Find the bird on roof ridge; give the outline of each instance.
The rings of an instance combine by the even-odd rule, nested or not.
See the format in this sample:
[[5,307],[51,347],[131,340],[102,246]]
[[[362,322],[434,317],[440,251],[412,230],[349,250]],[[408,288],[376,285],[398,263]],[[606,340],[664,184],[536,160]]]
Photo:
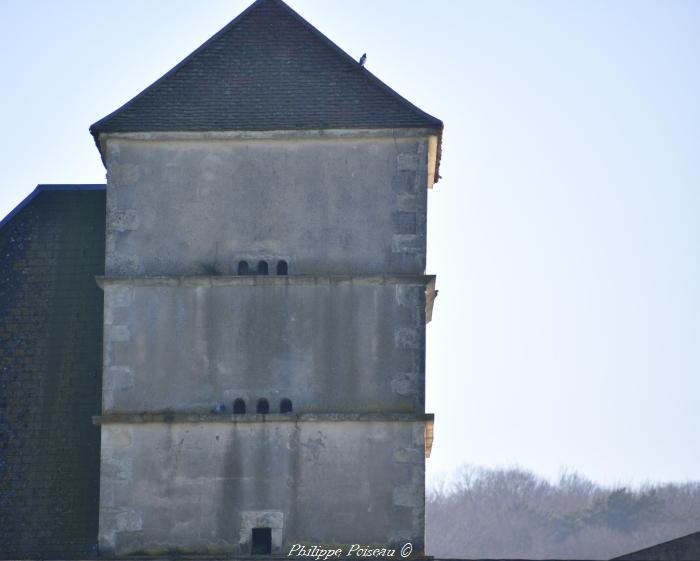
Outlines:
[[364,66],[367,58],[367,56],[365,52],[361,57],[359,61],[360,66]]

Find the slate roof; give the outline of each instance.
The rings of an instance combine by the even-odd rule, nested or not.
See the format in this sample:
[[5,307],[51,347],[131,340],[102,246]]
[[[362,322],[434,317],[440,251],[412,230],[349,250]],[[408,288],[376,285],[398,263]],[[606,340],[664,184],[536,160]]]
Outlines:
[[101,409],[103,295],[94,278],[104,274],[105,244],[105,185],[41,185],[0,223],[0,559],[85,558],[95,555],[98,531],[100,431],[90,422]]
[[612,561],[698,561],[700,558],[700,531],[665,542],[637,551],[623,555],[619,557],[615,557]]
[[99,144],[99,133],[126,132],[249,130],[253,131],[346,128],[387,128],[428,127],[442,130],[442,122],[416,107],[387,86],[280,0],[258,0],[229,24],[162,77],[120,108],[91,126],[90,130]]

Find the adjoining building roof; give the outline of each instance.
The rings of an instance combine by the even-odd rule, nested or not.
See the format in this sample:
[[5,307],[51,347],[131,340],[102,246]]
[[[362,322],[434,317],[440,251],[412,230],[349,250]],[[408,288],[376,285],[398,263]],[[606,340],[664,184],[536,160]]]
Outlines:
[[105,185],[40,185],[0,223],[0,400],[0,559],[89,559],[96,555],[99,511],[100,432],[90,421],[101,409],[103,295],[94,278],[104,274],[105,250]]
[[611,561],[697,561],[700,557],[700,531],[665,542],[640,550],[617,557]]
[[236,18],[166,74],[123,106],[91,126],[90,130],[99,146],[99,134],[114,132],[203,131],[247,131],[353,128],[435,128],[438,133],[443,126],[441,121],[419,109],[387,86],[280,0],[258,0]]

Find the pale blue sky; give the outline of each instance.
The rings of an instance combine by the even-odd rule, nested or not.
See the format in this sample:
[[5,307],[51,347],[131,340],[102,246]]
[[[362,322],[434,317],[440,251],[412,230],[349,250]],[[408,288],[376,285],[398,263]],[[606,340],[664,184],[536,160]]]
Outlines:
[[[549,477],[568,467],[605,483],[700,479],[700,89],[700,3],[688,1],[520,1],[290,0],[295,9],[353,56],[368,52],[368,68],[397,91],[445,122],[442,180],[430,194],[428,273],[437,273],[440,293],[428,332],[428,410],[436,413],[435,443],[428,473],[448,470],[463,462],[489,466],[519,465]],[[103,183],[105,173],[88,131],[89,125],[130,99],[238,14],[249,3],[230,0],[4,1],[0,24],[0,48],[4,54],[0,108],[4,134],[0,140],[0,215],[4,215],[39,183]]]

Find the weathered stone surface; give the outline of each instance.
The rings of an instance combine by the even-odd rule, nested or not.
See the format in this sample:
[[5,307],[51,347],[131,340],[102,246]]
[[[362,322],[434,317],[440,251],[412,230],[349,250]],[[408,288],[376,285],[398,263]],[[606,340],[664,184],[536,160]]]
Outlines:
[[[273,135],[107,135],[100,138],[109,171],[107,227],[105,295],[103,415],[95,420],[103,428],[100,527],[100,551],[106,555],[185,553],[251,554],[253,528],[269,528],[272,554],[281,554],[294,542],[344,546],[353,543],[394,545],[399,536],[413,543],[415,553],[423,551],[424,440],[426,284],[432,280],[425,276],[427,136],[405,131],[327,131],[320,135],[304,132]],[[233,414],[234,400],[244,400],[246,414]],[[290,399],[294,411],[281,414],[281,403]]]
[[[425,222],[402,214],[396,227],[393,217],[396,211],[426,214],[425,170],[427,165],[426,138],[397,136],[367,138],[338,135],[306,140],[300,132],[300,139],[286,138],[267,140],[186,139],[166,141],[153,139],[146,142],[122,137],[104,137],[109,175],[107,234],[107,275],[201,274],[213,266],[223,274],[235,274],[241,259],[253,264],[262,259],[274,266],[281,259],[288,261],[290,274],[338,273],[423,273]],[[407,231],[424,241],[403,249],[404,242],[394,240],[394,233]],[[416,184],[424,187],[415,190],[408,209],[400,195],[413,190]],[[403,252],[420,254],[408,259],[399,255]]]
[[[425,284],[418,278],[394,284],[377,284],[359,279],[333,285],[310,277],[305,284],[260,284],[225,286],[131,286],[128,307],[123,286],[106,284],[106,314],[114,320],[105,326],[104,412],[145,412],[169,409],[175,412],[232,412],[233,400],[240,398],[246,401],[248,412],[254,412],[258,399],[268,399],[272,413],[278,412],[282,398],[291,399],[294,412],[423,412],[414,399],[424,393],[424,368],[413,360],[408,370],[403,355],[405,348],[424,353],[424,318]],[[114,301],[120,305],[116,310],[110,309]]]
[[103,456],[116,457],[132,456],[131,482],[125,486],[122,479],[103,469],[102,498],[111,497],[101,512],[100,546],[103,554],[124,555],[135,551],[155,552],[187,550],[249,554],[251,528],[265,526],[273,529],[273,546],[280,552],[294,543],[314,543],[344,546],[358,542],[388,544],[395,539],[396,528],[407,528],[405,534],[417,549],[422,548],[422,513],[423,481],[410,466],[419,461],[421,446],[415,446],[414,435],[422,431],[423,422],[333,422],[221,424],[155,423],[133,427],[127,438],[123,425],[103,425]]

